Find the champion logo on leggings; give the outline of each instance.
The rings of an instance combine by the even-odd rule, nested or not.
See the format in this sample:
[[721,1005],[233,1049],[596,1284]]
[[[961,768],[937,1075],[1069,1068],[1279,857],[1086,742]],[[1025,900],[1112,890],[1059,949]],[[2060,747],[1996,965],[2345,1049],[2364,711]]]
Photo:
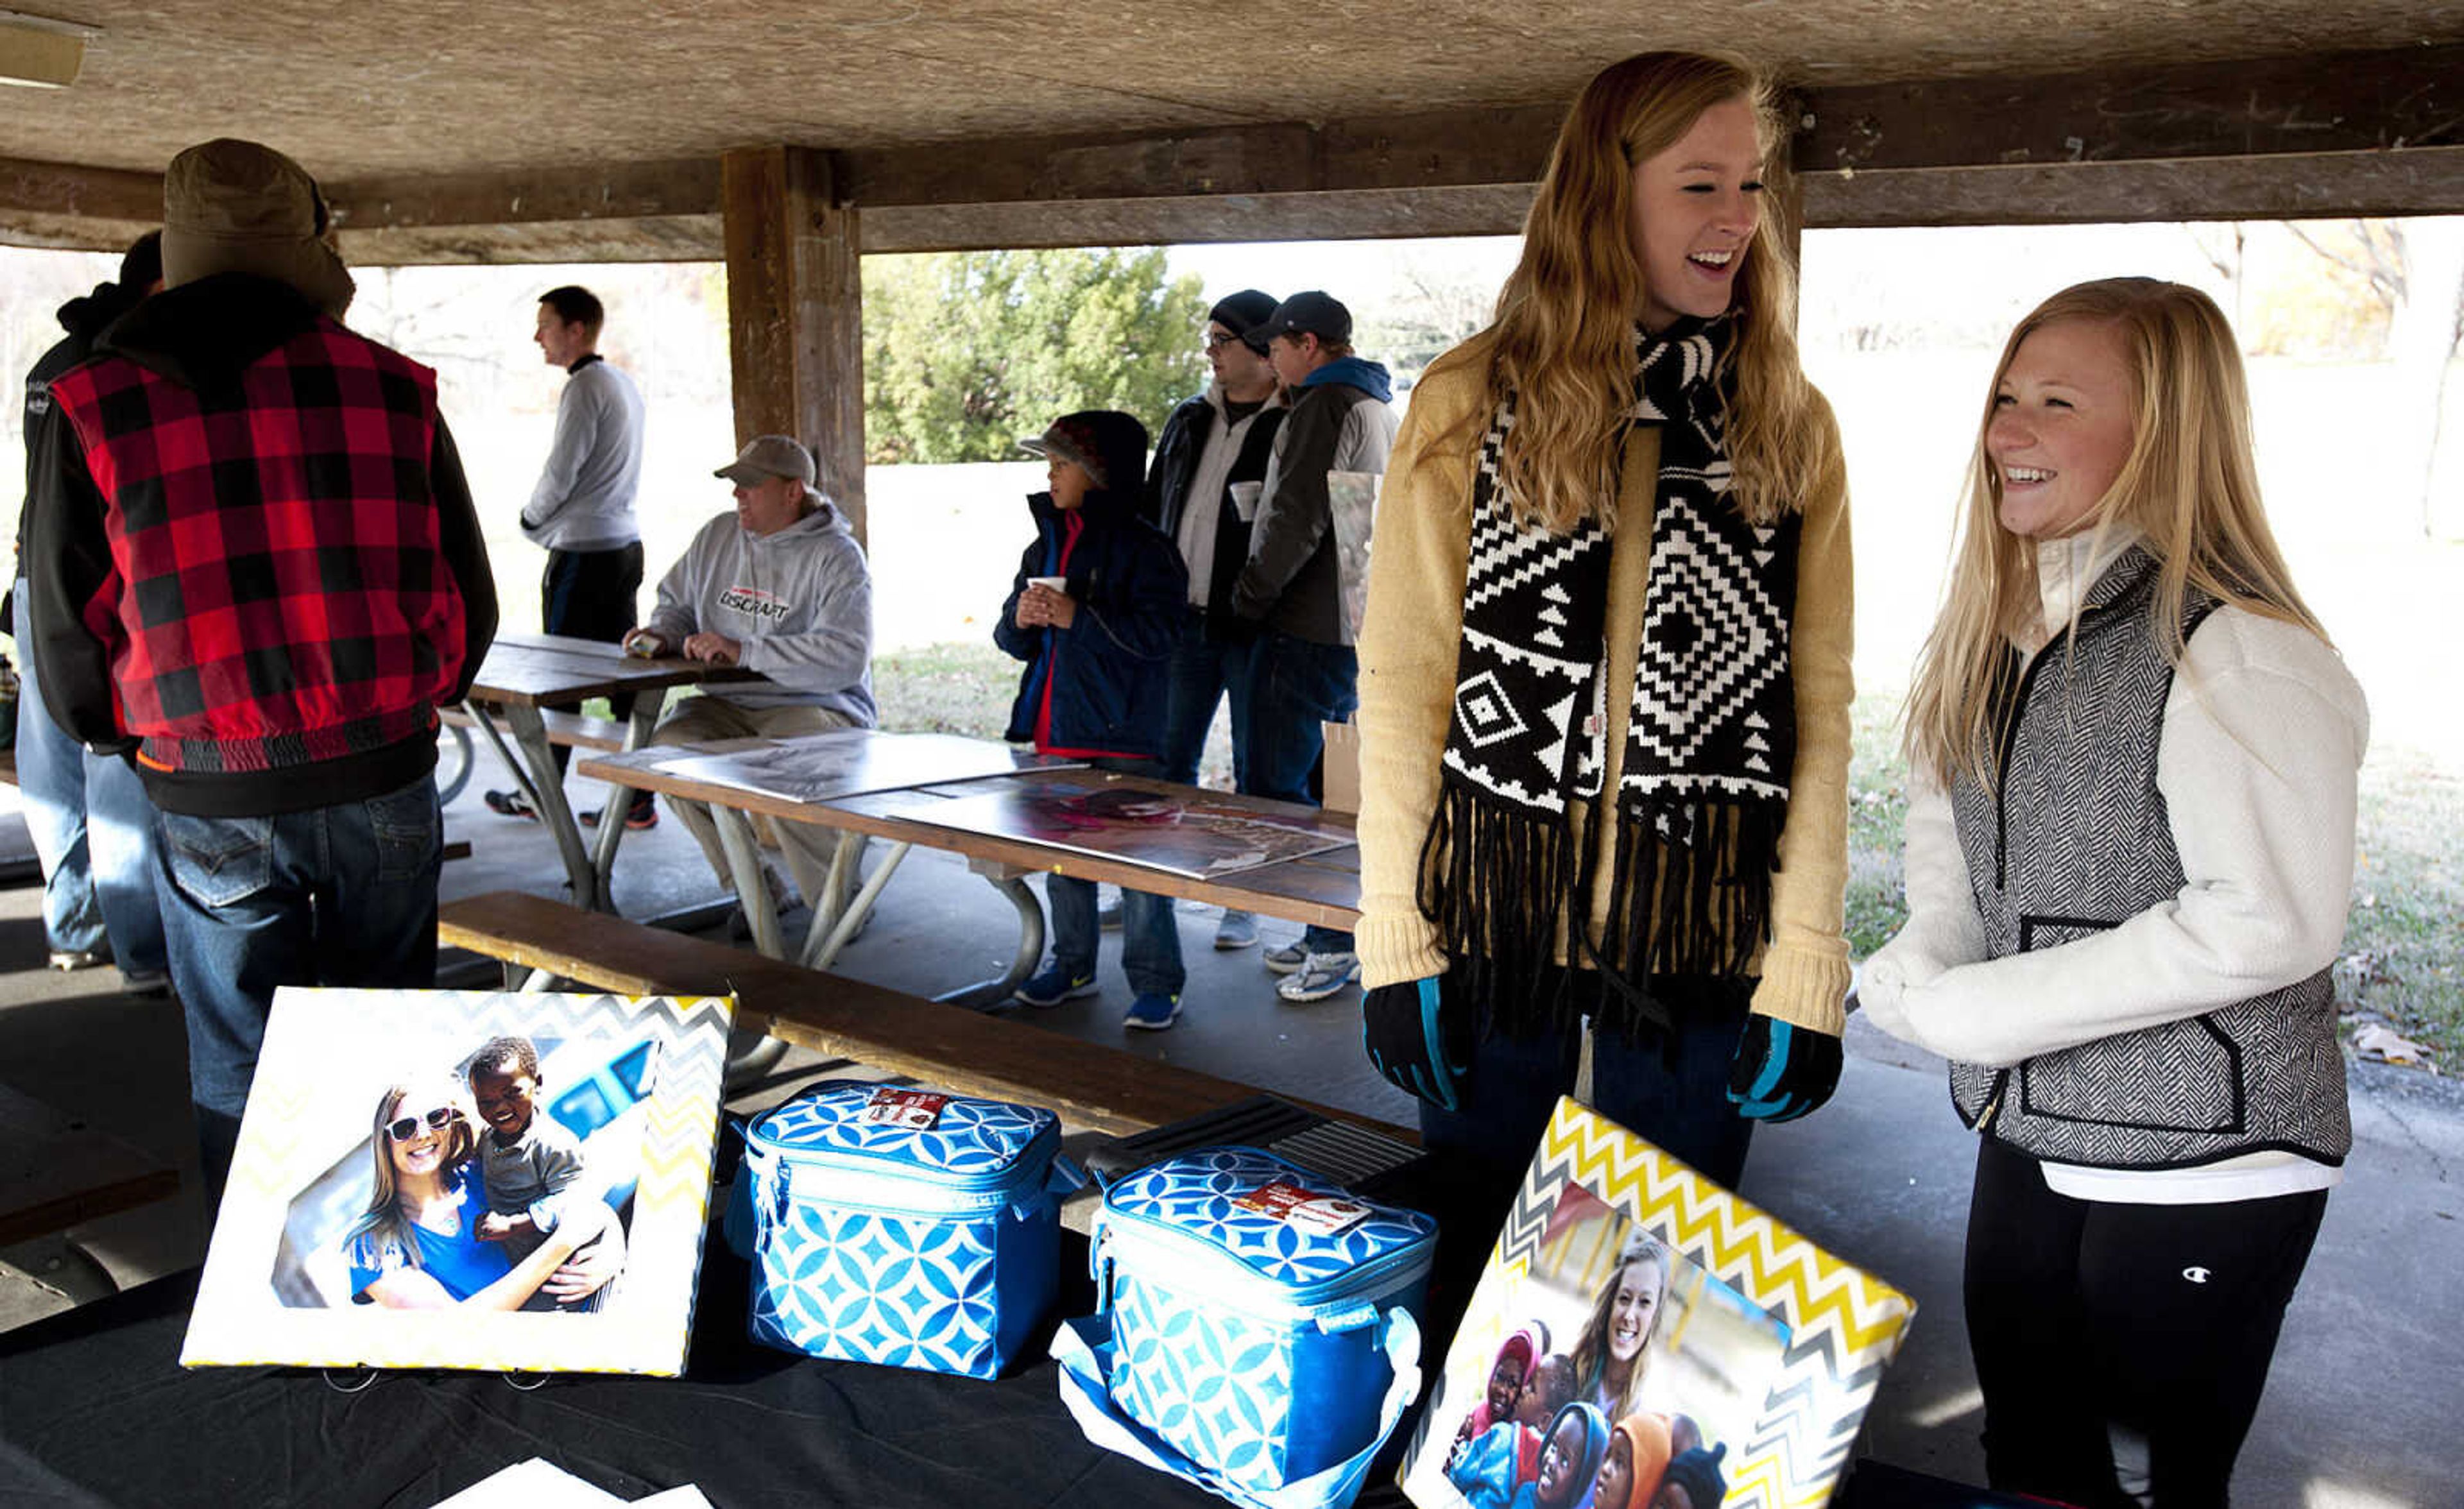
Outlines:
[[2192,1283],[2205,1284],[2209,1279],[2212,1271],[2203,1266],[2193,1265],[2183,1270],[2182,1277]]

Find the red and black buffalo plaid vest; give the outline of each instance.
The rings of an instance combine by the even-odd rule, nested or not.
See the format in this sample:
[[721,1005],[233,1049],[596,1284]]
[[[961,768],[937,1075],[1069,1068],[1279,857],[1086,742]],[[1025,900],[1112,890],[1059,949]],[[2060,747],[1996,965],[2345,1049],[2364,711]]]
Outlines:
[[323,318],[210,389],[191,389],[122,357],[107,356],[62,375],[52,387],[104,499],[113,575],[80,609],[86,626],[108,647],[121,726],[143,741],[139,760],[157,770],[201,774],[277,771],[372,752],[432,733],[435,705],[454,689],[466,653],[462,595],[440,550],[439,516],[429,491],[429,462],[438,422],[432,371]]

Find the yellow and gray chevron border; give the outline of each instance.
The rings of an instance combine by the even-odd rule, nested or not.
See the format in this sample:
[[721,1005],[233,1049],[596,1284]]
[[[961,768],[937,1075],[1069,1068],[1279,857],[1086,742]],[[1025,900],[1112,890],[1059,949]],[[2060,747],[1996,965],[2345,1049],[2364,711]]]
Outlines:
[[[673,1377],[685,1362],[699,1274],[734,997],[287,989],[277,992],[181,1359],[184,1366],[289,1366],[627,1372]],[[295,1200],[345,1169],[354,1197],[365,1200],[368,1125],[377,1086],[410,1074],[444,1070],[496,1035],[654,1046],[625,1269],[599,1314],[392,1312],[363,1304],[328,1307],[286,1301],[270,1277],[298,1258],[285,1250]]]
[[1575,1101],[1561,1098],[1503,1230],[1491,1264],[1507,1276],[1529,1273],[1559,1192],[1570,1182],[1580,1186],[1764,1309],[1788,1331],[1783,1360],[1748,1439],[1728,1455],[1727,1509],[1812,1509],[1829,1500],[1884,1367],[1902,1342],[1916,1306],[1909,1297],[1821,1250],[1770,1214]]

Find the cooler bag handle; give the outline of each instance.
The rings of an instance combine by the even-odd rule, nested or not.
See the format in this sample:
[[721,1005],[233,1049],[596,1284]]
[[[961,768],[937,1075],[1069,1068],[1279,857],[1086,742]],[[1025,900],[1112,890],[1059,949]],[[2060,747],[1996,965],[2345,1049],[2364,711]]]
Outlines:
[[1420,1333],[1411,1312],[1397,1305],[1380,1315],[1378,1344],[1390,1363],[1392,1381],[1381,1404],[1375,1436],[1351,1458],[1276,1490],[1260,1491],[1230,1482],[1189,1459],[1142,1426],[1117,1413],[1107,1382],[1116,1351],[1110,1319],[1104,1315],[1065,1321],[1056,1330],[1048,1351],[1060,1365],[1059,1385],[1064,1403],[1089,1442],[1192,1483],[1247,1509],[1344,1509],[1353,1500],[1372,1463],[1420,1389]]
[[[754,1186],[767,1178],[776,1162],[775,1156],[756,1147],[749,1139],[747,1123],[731,1117],[728,1122],[737,1130],[743,1148],[731,1196],[722,1218],[722,1235],[728,1248],[737,1256],[749,1259],[753,1258],[760,1224],[755,1202]],[[783,1203],[774,1217],[783,1214]]]

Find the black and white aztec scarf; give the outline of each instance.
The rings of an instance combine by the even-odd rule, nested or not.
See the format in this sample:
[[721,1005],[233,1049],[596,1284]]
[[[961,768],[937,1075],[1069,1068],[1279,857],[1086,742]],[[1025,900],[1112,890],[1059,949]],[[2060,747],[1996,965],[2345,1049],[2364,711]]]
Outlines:
[[1566,535],[1518,524],[1499,475],[1501,445],[1513,421],[1513,397],[1501,405],[1480,447],[1452,724],[1443,753],[1441,795],[1422,849],[1419,899],[1464,982],[1509,1033],[1572,1018],[1580,1006],[1562,990],[1544,1000],[1539,988],[1563,926],[1572,961],[1600,970],[1604,1024],[1626,1034],[1667,1021],[1642,986],[1657,973],[1740,977],[1767,930],[1771,880],[1786,814],[1796,735],[1790,650],[1801,515],[1791,510],[1770,528],[1751,525],[1731,507],[1721,360],[1731,332],[1728,320],[1681,322],[1655,337],[1637,330],[1636,399],[1626,424],[1662,429],[1642,632],[1617,791],[1609,930],[1596,947],[1587,937],[1595,843],[1574,842],[1570,798],[1599,808],[1605,758],[1609,536],[1588,517]]

